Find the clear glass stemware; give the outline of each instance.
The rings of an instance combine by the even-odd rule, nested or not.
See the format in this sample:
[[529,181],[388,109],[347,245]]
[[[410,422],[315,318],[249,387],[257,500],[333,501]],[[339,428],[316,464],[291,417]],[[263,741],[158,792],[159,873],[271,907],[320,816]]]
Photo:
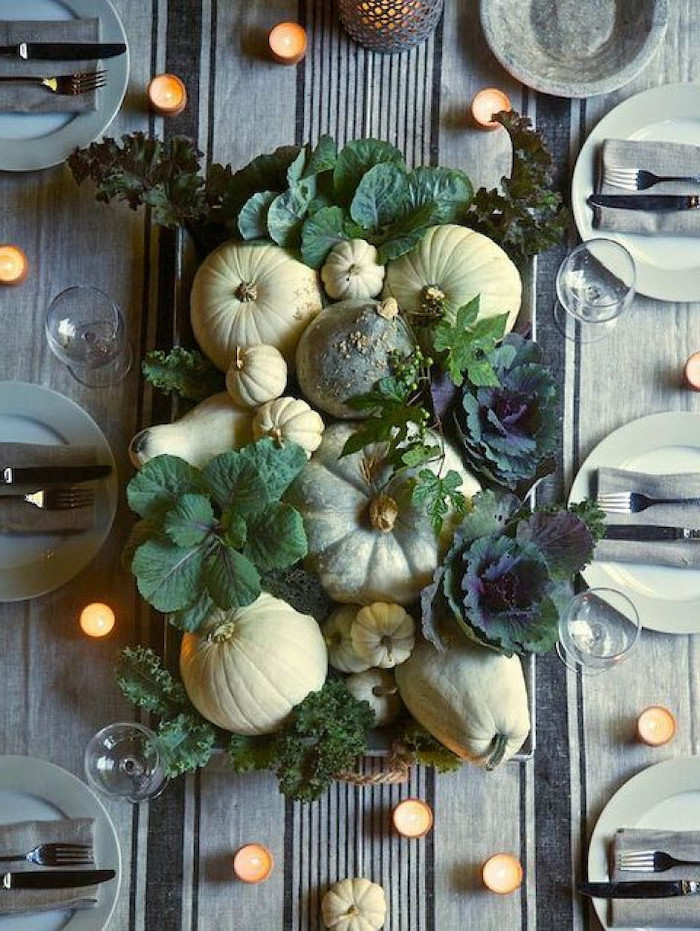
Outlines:
[[98,791],[110,797],[136,803],[154,798],[162,792],[167,782],[159,752],[155,743],[155,734],[147,728],[137,723],[115,723],[107,726],[94,735],[86,747],[84,760],[86,776],[89,784]]
[[626,659],[639,638],[641,627],[640,619],[635,606],[625,594],[614,589],[593,588],[574,596],[560,617],[559,628],[559,640],[556,647],[559,657],[568,667],[587,675],[601,673]]

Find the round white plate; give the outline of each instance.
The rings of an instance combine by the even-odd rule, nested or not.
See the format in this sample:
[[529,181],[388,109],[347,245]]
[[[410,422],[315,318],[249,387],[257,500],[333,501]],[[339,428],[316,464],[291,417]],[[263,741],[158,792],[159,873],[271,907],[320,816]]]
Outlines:
[[654,236],[603,231],[593,229],[593,209],[585,202],[594,189],[600,147],[605,139],[670,141],[700,145],[700,84],[679,83],[655,87],[624,101],[600,121],[588,137],[581,150],[573,173],[571,202],[577,229],[583,241],[600,236],[616,240],[629,250],[637,265],[639,293],[654,298],[672,301],[700,301],[700,237]]
[[[587,457],[572,485],[568,502],[576,502],[595,494],[596,470],[602,466],[659,474],[663,473],[700,472],[700,415],[690,412],[667,412],[648,416],[629,423],[610,434]],[[635,604],[639,612],[643,627],[663,632],[684,634],[700,632],[700,571],[647,565],[593,561],[581,573],[589,587],[602,586],[616,588],[626,593]]]
[[115,869],[115,879],[101,885],[97,904],[94,908],[69,911],[55,911],[38,914],[0,916],[0,931],[102,931],[107,925],[114,910],[121,880],[121,854],[115,829],[103,805],[88,787],[75,776],[64,769],[40,759],[21,756],[0,756],[0,825],[27,820],[60,820],[64,818],[91,818],[95,820],[94,837],[95,869]]
[[[700,756],[666,760],[644,770],[626,782],[610,800],[601,813],[591,838],[588,857],[588,881],[609,881],[608,854],[614,835],[619,828],[643,828],[665,830],[700,830]],[[605,931],[609,928],[607,923],[608,901],[595,898],[593,902],[598,917]],[[654,926],[654,931],[672,931]]]
[[58,393],[37,384],[5,381],[0,383],[0,442],[22,442],[53,445],[95,446],[99,463],[110,464],[113,470],[109,477],[96,483],[96,520],[94,528],[79,533],[40,535],[0,535],[0,602],[18,601],[47,593],[66,583],[86,566],[104,543],[112,524],[116,510],[118,493],[116,466],[109,444],[94,420],[74,402]]
[[[99,69],[107,71],[107,85],[96,92],[96,109],[78,114],[16,114],[0,113],[0,170],[17,171],[43,169],[63,162],[75,148],[87,145],[105,131],[119,110],[127,89],[129,70],[129,48],[124,54],[114,58],[101,60],[98,65]],[[2,0],[2,19],[67,20],[74,18],[98,17],[100,24],[99,42],[119,42],[128,43],[122,23],[109,0]],[[67,63],[56,63],[63,74]]]

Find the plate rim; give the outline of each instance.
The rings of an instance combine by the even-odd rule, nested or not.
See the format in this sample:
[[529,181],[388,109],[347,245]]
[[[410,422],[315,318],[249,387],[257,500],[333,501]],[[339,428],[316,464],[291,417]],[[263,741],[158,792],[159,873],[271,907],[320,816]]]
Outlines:
[[[600,119],[589,133],[579,151],[572,174],[570,196],[572,213],[578,234],[584,242],[603,235],[630,249],[634,255],[634,243],[640,240],[649,241],[654,236],[593,229],[592,216],[585,199],[593,192],[595,178],[596,148],[606,136],[620,137],[614,127],[622,121],[624,126],[633,125],[635,129],[626,130],[621,134],[626,137],[652,122],[660,122],[658,116],[643,119],[634,115],[639,109],[648,115],[663,112],[669,117],[688,116],[688,104],[700,120],[700,81],[664,84],[652,87],[633,95],[620,103]],[[696,302],[700,291],[700,263],[688,269],[679,270],[647,265],[634,256],[638,274],[637,293],[651,298],[679,302]],[[700,237],[682,237],[691,241]],[[659,102],[663,103],[663,110],[658,110]]]
[[[669,602],[651,598],[637,591],[630,592],[621,586],[618,579],[611,579],[609,571],[601,567],[608,564],[591,562],[582,570],[581,575],[589,586],[608,585],[624,591],[631,597],[639,612],[643,628],[669,634],[688,634],[700,632],[700,600]],[[675,420],[687,423],[692,421],[696,426],[700,425],[700,414],[692,411],[667,411],[648,414],[626,423],[606,435],[587,455],[573,479],[567,500],[569,504],[575,503],[587,496],[591,473],[596,468],[601,449],[608,443],[619,442],[627,432],[638,431],[650,438],[649,449],[664,447],[653,445],[654,429],[645,430],[645,426],[651,427],[661,421]],[[674,606],[674,619],[669,623],[657,623],[654,619],[657,615],[656,609],[660,604],[665,607]],[[700,450],[700,441],[694,444],[688,444],[688,430],[682,431],[679,425],[684,441],[683,445],[692,445]],[[683,572],[700,570],[677,570]]]
[[[121,886],[123,868],[121,849],[115,826],[105,806],[92,789],[76,775],[63,767],[42,758],[13,754],[0,755],[0,790],[9,791],[8,787],[2,784],[3,768],[27,771],[15,790],[36,796],[63,811],[66,797],[61,798],[61,791],[79,792],[89,803],[84,813],[76,812],[69,817],[92,817],[100,820],[106,846],[112,849],[104,852],[110,857],[115,857],[116,882],[110,891],[111,901],[105,897],[104,915],[98,919],[100,924],[89,923],[88,918],[95,917],[100,906],[87,910],[73,910],[70,918],[64,926],[67,931],[103,931],[108,925],[115,911]],[[45,774],[41,782],[41,793],[25,789],[27,776],[35,777]]]

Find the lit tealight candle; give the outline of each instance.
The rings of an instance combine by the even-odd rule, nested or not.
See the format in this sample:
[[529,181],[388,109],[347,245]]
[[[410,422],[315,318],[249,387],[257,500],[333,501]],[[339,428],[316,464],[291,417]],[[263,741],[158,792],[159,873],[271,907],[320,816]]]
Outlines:
[[244,882],[253,884],[262,882],[270,876],[274,866],[274,859],[270,850],[262,844],[247,844],[236,851],[233,861],[233,867],[236,877]]
[[523,871],[521,863],[515,856],[505,853],[499,853],[490,857],[484,864],[482,868],[482,877],[484,885],[491,891],[498,894],[510,894],[520,887],[523,879]]
[[82,611],[79,618],[79,624],[84,633],[89,636],[97,638],[105,636],[111,632],[115,624],[115,615],[113,610],[107,605],[103,603],[93,603],[86,606]]
[[474,97],[471,104],[471,115],[478,128],[491,130],[497,128],[501,125],[492,119],[493,115],[498,112],[511,110],[511,103],[507,95],[496,88],[486,88],[479,91]]
[[651,746],[660,746],[667,743],[676,735],[676,719],[672,712],[663,706],[650,706],[642,711],[637,720],[637,732],[639,740]]
[[29,266],[27,257],[21,248],[8,244],[0,244],[0,284],[5,285],[15,285],[19,284],[25,280],[27,276]]
[[395,828],[400,835],[410,838],[421,838],[429,832],[433,824],[433,812],[428,804],[418,798],[409,798],[396,805],[392,813],[392,820]]
[[269,35],[269,45],[272,56],[276,62],[288,65],[295,65],[304,58],[307,46],[307,38],[305,30],[296,22],[284,22],[274,26]]
[[154,77],[150,82],[147,89],[147,94],[151,108],[156,112],[165,116],[177,116],[183,111],[187,103],[187,94],[185,86],[178,76],[171,74],[161,74]]
[[685,385],[691,389],[696,391],[700,391],[700,352],[694,352],[688,359],[685,364],[683,378]]

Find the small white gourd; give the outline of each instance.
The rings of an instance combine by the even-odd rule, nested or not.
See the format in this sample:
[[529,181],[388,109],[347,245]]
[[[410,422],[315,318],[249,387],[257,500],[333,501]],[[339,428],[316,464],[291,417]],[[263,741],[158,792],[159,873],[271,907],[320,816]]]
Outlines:
[[386,669],[376,668],[371,668],[365,671],[353,674],[347,677],[345,684],[349,692],[359,701],[366,701],[373,710],[375,726],[380,727],[390,724],[399,714],[401,707],[401,702],[396,683],[392,672]]
[[270,437],[281,447],[285,441],[296,443],[306,451],[308,457],[320,446],[324,430],[324,423],[320,415],[303,400],[290,397],[283,397],[268,402],[259,407],[253,419],[252,428],[255,439]]
[[387,907],[385,894],[382,887],[364,878],[352,878],[334,883],[324,895],[321,905],[322,915],[325,927],[337,931],[379,931],[385,924]]
[[381,602],[377,602],[360,609],[351,627],[352,644],[357,654],[371,665],[382,669],[393,668],[408,659],[415,643],[413,618],[400,605]]
[[356,673],[363,672],[369,668],[370,664],[358,656],[352,644],[351,627],[361,606],[349,604],[340,606],[332,612],[322,625],[322,632],[328,652],[328,659],[331,666],[339,671],[349,673]]
[[283,356],[273,345],[257,344],[247,348],[237,347],[232,361],[226,373],[226,387],[229,394],[236,404],[246,408],[255,408],[282,395],[286,386],[287,378],[287,366]]
[[321,270],[321,277],[327,294],[333,299],[342,300],[353,298],[373,298],[380,293],[384,281],[385,269],[377,260],[378,253],[375,247],[362,239],[354,239],[338,243],[331,250]]

